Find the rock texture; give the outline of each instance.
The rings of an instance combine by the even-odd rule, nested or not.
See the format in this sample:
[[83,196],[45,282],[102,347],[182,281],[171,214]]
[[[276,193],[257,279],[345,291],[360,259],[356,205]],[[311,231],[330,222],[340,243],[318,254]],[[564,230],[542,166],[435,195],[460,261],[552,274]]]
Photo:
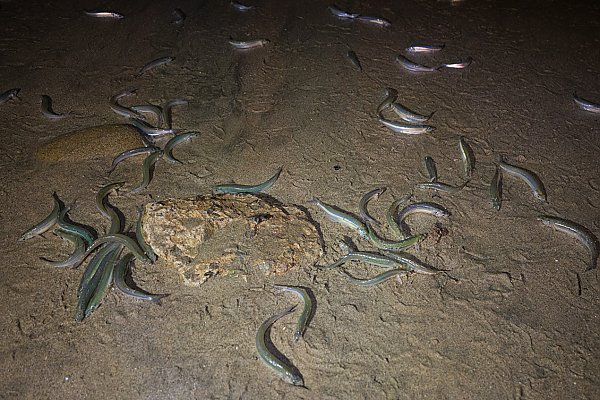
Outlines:
[[245,273],[283,274],[295,268],[313,266],[321,255],[322,250],[317,229],[304,212],[296,206],[278,204],[251,194],[237,195],[224,194],[203,196],[193,199],[171,199],[146,205],[143,218],[143,231],[147,242],[164,262],[178,270],[186,285],[197,286],[214,276],[222,274]]
[[134,126],[123,124],[112,124],[90,127],[64,134],[39,147],[36,152],[36,158],[41,161],[84,161],[97,158],[108,157],[113,157],[125,150],[143,145],[140,134]]

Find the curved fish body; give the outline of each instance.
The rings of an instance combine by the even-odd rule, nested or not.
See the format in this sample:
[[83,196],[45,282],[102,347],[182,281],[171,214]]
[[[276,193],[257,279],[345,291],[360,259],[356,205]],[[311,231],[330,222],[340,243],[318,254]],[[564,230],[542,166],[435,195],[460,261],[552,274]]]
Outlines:
[[259,357],[265,364],[274,370],[277,375],[287,383],[299,386],[303,386],[304,384],[302,376],[296,367],[288,364],[273,353],[272,353],[267,345],[267,339],[271,326],[278,320],[294,311],[297,306],[292,306],[273,316],[262,323],[259,328],[256,335],[256,346]]
[[436,181],[437,182],[428,182],[418,183],[414,186],[421,189],[427,189],[434,190],[451,194],[456,193],[464,188],[471,181],[466,181],[462,184],[458,186],[452,186],[448,184]]
[[52,108],[52,100],[49,96],[45,95],[41,95],[41,111],[43,115],[50,119],[55,120],[61,119],[65,117],[67,116],[64,114],[59,114],[54,112]]
[[491,202],[493,207],[498,211],[500,210],[502,202],[502,171],[499,166],[496,166],[496,170],[491,182],[489,191],[490,195]]
[[27,240],[44,233],[51,229],[58,221],[60,210],[61,212],[61,204],[56,194],[54,192],[53,196],[54,202],[54,207],[50,214],[40,222],[25,232],[20,236],[18,240],[21,241]]
[[587,248],[590,254],[590,259],[587,265],[586,271],[588,271],[596,268],[599,255],[599,243],[597,237],[585,227],[575,222],[557,217],[546,215],[542,215],[537,218],[545,225],[550,226],[557,230],[577,239]]
[[328,6],[328,10],[335,16],[342,19],[354,19],[360,16],[356,13],[351,13],[340,9],[334,5],[330,5],[332,6]]
[[64,208],[60,211],[57,223],[58,227],[63,231],[78,236],[84,240],[86,247],[91,245],[95,239],[94,235],[91,231],[84,227],[69,222],[65,219],[68,209]]
[[128,158],[144,154],[151,154],[160,151],[159,147],[151,146],[146,147],[141,147],[127,150],[121,153],[113,160],[110,168],[108,172],[110,174],[117,166],[121,162]]
[[142,168],[142,180],[139,185],[129,191],[133,193],[138,193],[146,189],[152,179],[152,175],[155,163],[162,157],[163,153],[162,151],[158,151],[152,153],[147,156],[143,163]]
[[138,77],[149,71],[160,66],[166,65],[174,61],[176,59],[173,57],[168,56],[166,57],[162,57],[151,61],[146,64],[142,67],[138,73]]
[[361,286],[367,287],[377,285],[397,276],[404,276],[408,274],[407,270],[401,269],[393,269],[384,272],[374,277],[367,279],[359,279],[354,277],[345,271],[343,271],[348,277],[351,283]]
[[21,89],[19,88],[14,88],[6,91],[1,94],[0,95],[0,105],[7,102],[12,99],[17,97]]
[[97,248],[102,245],[107,243],[121,245],[127,247],[128,250],[136,256],[136,258],[142,262],[151,263],[150,259],[140,247],[136,240],[135,240],[130,237],[123,234],[109,234],[95,240],[93,244],[89,247],[86,253],[86,257]]
[[182,162],[174,157],[172,153],[173,149],[175,146],[191,139],[198,136],[199,132],[186,132],[188,133],[183,133],[175,136],[167,142],[163,150],[166,160],[173,163],[177,163],[181,164]]
[[156,120],[156,126],[161,127],[164,121],[163,118],[163,110],[161,107],[150,104],[144,104],[142,105],[136,105],[129,107],[130,110],[138,114],[149,114],[153,115]]
[[475,162],[475,158],[473,150],[467,142],[464,136],[460,136],[459,141],[459,148],[461,156],[463,163],[463,170],[465,179],[470,180],[472,176],[472,172],[474,168]]
[[128,285],[125,279],[125,275],[130,268],[131,263],[135,257],[132,253],[128,253],[118,261],[114,268],[113,282],[116,288],[126,295],[138,299],[156,302],[169,295],[163,294],[152,294],[145,291],[134,288]]
[[130,120],[131,124],[137,128],[146,136],[150,138],[153,138],[167,135],[176,134],[177,130],[170,128],[160,128],[154,127],[143,121],[137,118],[131,118]]
[[405,239],[399,240],[389,240],[379,237],[375,231],[368,225],[367,226],[368,230],[367,237],[375,247],[382,249],[393,250],[401,250],[417,244],[423,240],[427,236],[424,234],[419,234],[411,236]]
[[415,53],[436,52],[441,50],[445,48],[445,44],[436,44],[432,45],[422,44],[415,44],[406,48],[405,51],[411,53]]
[[[595,103],[591,101],[584,99],[580,97],[575,93],[573,95],[573,99],[577,106],[582,109],[589,112],[596,113],[600,113],[600,103]],[[0,103],[1,105],[1,100]]]
[[65,259],[61,261],[54,261],[43,258],[43,260],[48,262],[50,266],[57,268],[63,268],[75,266],[79,265],[83,260],[86,250],[86,243],[79,235],[64,231],[58,229],[56,233],[62,239],[70,242],[74,244],[75,248],[74,252],[70,256]]
[[408,122],[413,123],[422,123],[428,121],[434,113],[427,115],[422,115],[414,112],[409,109],[398,103],[392,103],[391,106],[393,111],[402,119]]
[[527,169],[509,164],[501,160],[499,163],[499,165],[502,171],[519,178],[523,180],[530,187],[533,192],[534,196],[540,201],[547,202],[547,195],[543,183],[539,177],[533,172]]
[[329,265],[321,268],[324,269],[331,269],[336,268],[348,262],[353,261],[365,262],[365,263],[377,266],[384,268],[397,268],[398,266],[397,261],[386,256],[376,253],[367,252],[351,251],[346,255],[342,257],[335,262]]
[[393,121],[380,117],[379,116],[378,121],[393,131],[397,133],[401,133],[409,135],[417,135],[432,132],[436,128],[429,125],[413,125],[401,123],[396,121]]
[[351,228],[357,230],[361,237],[367,237],[367,226],[361,221],[359,219],[348,213],[337,209],[321,201],[317,197],[310,201],[310,202],[316,205],[324,211],[328,217],[334,221]]
[[356,19],[363,22],[375,25],[386,28],[392,26],[391,22],[385,19],[380,17],[366,16],[359,15]]
[[137,220],[135,233],[136,235],[136,239],[141,248],[149,259],[154,263],[157,259],[157,256],[150,245],[146,241],[143,234],[143,207],[139,207],[137,210],[138,216],[138,220]]
[[278,179],[282,171],[282,167],[280,167],[276,173],[270,178],[266,181],[262,183],[255,185],[228,184],[217,185],[213,188],[213,192],[219,194],[227,193],[231,194],[250,193],[259,193],[264,191],[268,189],[273,186]]
[[407,206],[400,211],[397,216],[396,219],[404,236],[406,237],[411,235],[410,229],[404,220],[409,216],[418,213],[422,213],[426,214],[431,215],[438,218],[446,218],[451,215],[449,211],[442,206],[431,202],[417,202],[419,203],[414,203]]
[[163,108],[163,114],[162,119],[166,125],[167,128],[172,128],[172,113],[171,111],[173,107],[178,106],[186,106],[189,104],[187,100],[179,98],[171,100],[166,103]]
[[392,106],[392,105],[396,100],[398,96],[398,93],[396,89],[390,88],[386,88],[385,91],[385,95],[386,95],[385,99],[381,102],[377,109],[377,116],[381,118],[381,113],[386,109]]
[[135,89],[129,89],[115,95],[110,98],[110,106],[113,111],[118,114],[124,116],[128,118],[145,118],[140,114],[127,107],[123,106],[119,104],[119,100],[124,97],[135,95],[136,91]]
[[230,45],[234,47],[235,49],[239,49],[243,50],[256,48],[258,47],[262,47],[266,45],[271,42],[267,39],[259,39],[247,41],[241,41],[235,40],[231,38],[229,41]]
[[114,182],[116,183],[111,183],[102,187],[98,192],[96,196],[96,205],[97,209],[104,218],[111,219],[112,216],[111,213],[106,206],[105,202],[108,195],[112,192],[117,190],[123,186],[125,182]]
[[380,223],[372,217],[370,215],[367,208],[368,202],[373,198],[379,198],[380,195],[384,193],[386,189],[385,187],[381,187],[370,191],[364,195],[361,199],[359,203],[359,212],[360,216],[364,221],[376,224]]
[[274,285],[275,288],[279,290],[292,292],[299,296],[303,303],[303,310],[298,320],[296,325],[296,329],[294,333],[294,341],[298,342],[299,340],[304,334],[313,314],[314,310],[313,302],[311,297],[308,291],[308,289],[301,287],[278,285]]
[[124,185],[124,182],[115,182],[117,183],[112,183],[101,188],[97,194],[96,199],[96,204],[97,208],[101,215],[111,221],[111,225],[108,232],[109,234],[118,233],[121,231],[121,222],[120,218],[118,214],[112,206],[106,204],[106,198],[111,192],[116,190]]
[[396,62],[397,62],[405,69],[412,72],[437,72],[440,67],[431,67],[424,65],[416,63],[402,55],[398,55],[396,58]]
[[408,193],[393,202],[388,209],[386,215],[386,220],[391,230],[400,238],[404,238],[404,235],[401,230],[396,220],[396,216],[397,210],[399,206],[405,203],[412,197],[412,193]]

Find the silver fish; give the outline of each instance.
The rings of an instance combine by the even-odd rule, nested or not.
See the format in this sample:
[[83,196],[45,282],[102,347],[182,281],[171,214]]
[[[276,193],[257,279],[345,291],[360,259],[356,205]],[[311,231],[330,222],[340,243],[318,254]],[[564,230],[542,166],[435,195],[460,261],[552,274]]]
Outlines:
[[141,76],[142,75],[148,71],[157,67],[168,64],[175,60],[175,58],[173,57],[163,57],[159,58],[149,62],[141,68],[137,75],[137,76]]
[[381,123],[393,131],[398,133],[402,133],[410,135],[416,135],[431,132],[436,128],[429,125],[410,125],[401,123],[396,121],[393,121],[380,117],[378,119],[380,123]]
[[590,260],[587,264],[586,272],[587,271],[597,268],[597,261],[599,257],[599,245],[598,240],[595,235],[583,226],[575,222],[557,217],[546,215],[542,215],[537,218],[545,225],[550,226],[561,232],[565,233],[580,240],[588,250],[590,254]]
[[251,6],[240,3],[236,1],[231,1],[230,3],[233,8],[240,12],[246,12],[251,10],[255,8],[254,6]]
[[395,60],[404,68],[412,72],[437,72],[439,67],[431,67],[416,63],[410,60],[402,55],[398,55]]
[[437,68],[444,68],[459,69],[463,69],[468,67],[473,61],[472,57],[468,57],[464,62],[448,63],[442,64]]
[[351,228],[356,229],[361,237],[366,238],[368,229],[366,225],[361,221],[357,218],[351,214],[333,207],[321,201],[317,198],[315,198],[309,202],[315,204],[325,212],[328,217],[334,221]]
[[29,240],[35,236],[41,235],[51,229],[58,221],[60,212],[62,208],[61,203],[55,192],[53,195],[54,207],[51,213],[45,218],[40,222],[25,232],[19,237],[19,241]]
[[540,201],[547,202],[547,195],[543,183],[539,177],[533,172],[524,168],[523,168],[508,164],[501,160],[499,164],[500,168],[504,171],[525,181],[532,190],[535,197]]
[[146,189],[150,182],[153,176],[154,164],[162,157],[163,153],[162,151],[158,151],[149,154],[144,161],[142,167],[142,182],[136,187],[131,189],[131,193],[138,193]]
[[377,109],[377,116],[381,116],[382,111],[383,111],[388,108],[395,102],[398,96],[398,93],[396,89],[390,88],[385,88],[385,92],[386,96],[385,98],[380,104]]
[[135,118],[130,119],[131,124],[137,128],[145,135],[149,137],[158,137],[166,135],[175,134],[179,131],[175,129],[159,128],[154,127],[143,121],[139,119]]
[[86,244],[84,240],[78,235],[63,231],[59,228],[55,233],[64,240],[72,242],[75,246],[75,250],[70,256],[65,259],[61,261],[55,261],[44,258],[41,259],[48,262],[50,266],[57,268],[64,268],[72,266],[76,266],[80,264],[83,260],[86,250]]
[[184,142],[190,140],[200,134],[197,132],[186,132],[188,133],[183,133],[175,136],[166,143],[163,150],[166,160],[173,163],[177,163],[181,164],[182,162],[174,157],[172,153],[174,147],[179,144]]
[[599,103],[595,103],[580,97],[575,93],[574,92],[573,97],[574,101],[578,107],[586,111],[594,113],[600,113],[600,105]]
[[156,120],[156,126],[162,126],[164,121],[163,118],[163,110],[161,107],[150,104],[146,104],[142,105],[135,105],[128,108],[135,113],[142,114],[149,114],[153,115]]
[[440,271],[421,261],[414,256],[404,252],[399,252],[385,251],[384,249],[383,253],[387,256],[406,266],[408,270],[417,273],[429,275],[433,275],[439,273]]
[[415,123],[420,123],[428,121],[432,117],[433,113],[426,115],[422,115],[414,112],[400,104],[396,102],[391,105],[392,110],[402,119],[408,122]]
[[435,52],[444,49],[445,45],[445,44],[428,45],[426,44],[417,44],[409,46],[405,50],[406,52],[413,53]]
[[381,187],[370,191],[363,196],[360,201],[359,206],[359,213],[362,219],[366,222],[377,224],[380,223],[372,217],[370,215],[367,209],[367,205],[370,200],[374,197],[379,199],[379,196],[385,192],[386,187]]
[[119,100],[124,97],[134,95],[136,94],[136,89],[130,89],[119,93],[115,95],[110,98],[110,106],[113,111],[118,114],[130,118],[139,118],[144,119],[143,115],[139,114],[138,112],[134,111],[127,107],[125,107],[119,104]]
[[458,186],[453,186],[440,182],[430,182],[418,183],[415,185],[417,188],[434,190],[451,194],[456,193],[464,188],[471,181],[467,181],[462,184]]
[[351,283],[361,286],[365,286],[366,287],[375,285],[386,281],[394,277],[399,276],[404,276],[408,274],[407,270],[401,269],[393,269],[384,272],[371,278],[365,279],[359,279],[354,277],[347,272],[346,271],[342,271],[349,279]]
[[113,282],[116,288],[126,295],[142,300],[146,300],[157,303],[163,298],[169,296],[166,294],[152,294],[145,291],[130,286],[125,279],[127,272],[131,267],[130,266],[131,262],[134,261],[135,256],[131,253],[127,253],[115,266],[114,269]]
[[470,146],[466,141],[464,136],[459,136],[459,147],[461,155],[463,162],[463,166],[464,176],[467,180],[471,178],[475,163],[475,158],[473,150]]
[[121,153],[113,160],[110,168],[108,172],[110,174],[115,169],[118,164],[128,158],[135,156],[144,154],[148,154],[156,152],[161,150],[159,148],[152,146],[147,147],[142,147],[130,149],[125,151]]
[[259,39],[247,41],[241,41],[235,40],[232,38],[230,38],[229,43],[236,49],[242,49],[242,50],[265,46],[267,44],[271,42],[267,39]]
[[172,114],[171,109],[176,106],[187,106],[189,101],[179,98],[175,99],[171,100],[166,103],[163,108],[163,114],[162,119],[168,129],[172,128]]
[[446,218],[450,216],[450,212],[442,206],[434,203],[428,202],[417,202],[409,205],[403,208],[397,215],[396,220],[404,236],[407,237],[411,235],[411,231],[409,227],[404,220],[409,216],[416,213],[422,213],[432,215],[438,218]]
[[287,383],[298,386],[303,386],[304,382],[301,374],[297,368],[282,359],[270,350],[267,344],[270,328],[275,322],[284,316],[289,314],[295,310],[296,304],[271,317],[262,323],[259,328],[256,335],[256,344],[257,352],[261,360],[268,366]]
[[292,292],[293,293],[300,297],[304,304],[303,310],[298,320],[296,325],[296,329],[294,333],[294,341],[298,342],[301,337],[303,337],[305,331],[314,313],[314,308],[312,299],[308,289],[303,287],[290,286],[278,285],[274,285],[275,288],[279,290]]
[[121,14],[116,12],[100,11],[89,11],[83,10],[86,15],[98,18],[115,19],[121,19],[125,17]]
[[356,17],[357,20],[368,23],[380,26],[381,27],[389,27],[392,25],[391,22],[385,19],[380,17],[365,16],[359,15],[361,16]]
[[354,19],[360,16],[358,15],[360,14],[346,12],[340,9],[334,5],[330,6],[328,6],[328,10],[335,16],[339,18],[346,19]]
[[283,167],[280,167],[276,173],[270,178],[266,181],[262,183],[255,185],[229,184],[225,184],[217,185],[213,188],[213,192],[221,194],[224,193],[234,194],[245,193],[257,193],[262,192],[268,189],[273,186],[278,179],[282,171]]

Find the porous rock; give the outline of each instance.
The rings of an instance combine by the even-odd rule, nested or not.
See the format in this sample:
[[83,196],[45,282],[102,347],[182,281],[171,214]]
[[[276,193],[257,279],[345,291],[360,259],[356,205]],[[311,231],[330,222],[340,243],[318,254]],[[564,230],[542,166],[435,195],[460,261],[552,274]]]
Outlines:
[[214,276],[244,273],[283,274],[297,268],[312,267],[323,252],[317,229],[305,212],[295,205],[282,205],[263,197],[247,194],[218,194],[201,196],[191,199],[171,199],[147,204],[144,209],[142,224],[144,237],[162,262],[177,269],[186,285],[197,286]]
[[41,161],[48,161],[52,162],[63,161],[85,161],[98,158],[109,157],[113,157],[123,151],[143,145],[139,131],[134,126],[125,124],[113,124],[107,125],[94,126],[74,131],[61,135],[42,145],[36,150],[36,158]]

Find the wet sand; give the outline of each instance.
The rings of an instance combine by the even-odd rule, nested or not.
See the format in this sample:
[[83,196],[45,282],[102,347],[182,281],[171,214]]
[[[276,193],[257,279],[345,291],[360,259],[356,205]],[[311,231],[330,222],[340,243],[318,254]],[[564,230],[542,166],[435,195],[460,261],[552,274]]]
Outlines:
[[[200,398],[413,399],[600,398],[599,282],[597,269],[585,272],[587,253],[579,243],[536,222],[538,213],[553,213],[579,222],[600,236],[599,117],[575,108],[572,92],[600,102],[600,8],[596,2],[500,2],[467,0],[457,4],[446,2],[341,2],[339,7],[391,20],[391,29],[336,19],[326,10],[327,3],[266,1],[247,14],[235,13],[227,1],[181,2],[172,5],[147,2],[101,3],[126,17],[116,21],[88,18],[80,9],[98,6],[88,2],[36,3],[0,2],[1,91],[21,87],[20,98],[1,105],[0,268],[0,398],[30,399],[53,398],[191,399]],[[126,122],[107,104],[111,95],[137,87],[137,97],[124,99],[123,104],[162,103],[179,96],[189,100],[189,107],[174,109],[174,127],[202,132],[198,138],[176,149],[183,166],[159,163],[147,192],[110,197],[132,225],[136,207],[149,201],[208,193],[214,184],[233,181],[251,184],[283,165],[285,170],[269,194],[285,203],[306,206],[320,225],[326,244],[325,264],[342,255],[337,242],[346,234],[367,250],[367,244],[308,204],[313,196],[356,213],[361,194],[382,185],[389,191],[369,206],[372,214],[382,220],[389,203],[427,178],[423,160],[427,154],[436,159],[440,180],[453,184],[462,182],[457,136],[466,136],[478,159],[472,182],[458,194],[433,197],[429,192],[415,191],[415,200],[439,202],[453,213],[441,223],[449,234],[430,238],[413,254],[448,273],[433,277],[416,275],[370,288],[353,287],[339,271],[298,270],[283,277],[256,275],[212,279],[198,289],[183,286],[175,271],[160,263],[135,266],[134,279],[142,287],[155,293],[172,293],[161,305],[139,302],[111,290],[98,310],[80,324],[73,320],[81,269],[55,270],[39,259],[67,255],[69,247],[51,234],[18,243],[17,236],[51,212],[53,191],[68,204],[77,201],[70,218],[105,231],[108,226],[93,205],[98,186],[117,180],[139,182],[141,160],[129,160],[108,177],[110,158],[49,163],[35,160],[36,148],[61,134],[91,126]],[[256,330],[264,320],[297,301],[292,294],[274,294],[273,283],[310,286],[317,300],[316,314],[301,343],[293,345],[294,316],[283,317],[271,330],[272,341],[302,372],[308,390],[283,383],[258,359],[254,343]],[[430,123],[438,128],[428,135],[408,137],[393,133],[376,122],[375,110],[386,86],[398,89],[401,103],[423,113],[435,111]],[[505,177],[503,208],[498,212],[491,208],[487,190],[498,155],[538,173],[548,190],[548,205],[537,201],[523,182]],[[470,56],[475,60],[469,69],[417,75],[400,69],[393,58],[413,42],[447,44],[441,53],[418,60],[455,61]],[[39,112],[40,95],[51,95],[56,112],[72,112],[68,118],[51,122]],[[271,42],[261,49],[236,53],[228,43],[230,36],[242,40],[266,38]],[[174,63],[135,77],[142,65],[164,55],[176,57]],[[435,219],[414,216],[411,228],[429,232]],[[357,263],[348,270],[359,277],[374,274],[377,270]],[[356,52],[363,66],[362,74],[345,58],[349,47]],[[174,6],[188,14],[183,27],[172,24]]]

